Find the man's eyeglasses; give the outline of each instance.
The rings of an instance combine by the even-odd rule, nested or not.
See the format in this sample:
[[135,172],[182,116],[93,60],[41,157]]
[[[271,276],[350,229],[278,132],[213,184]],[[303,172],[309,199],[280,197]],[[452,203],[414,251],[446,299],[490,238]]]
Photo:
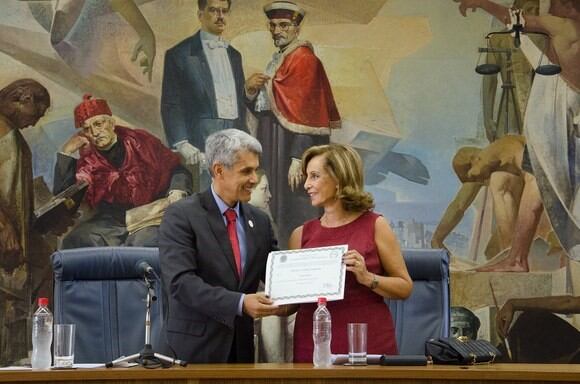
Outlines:
[[225,16],[229,15],[229,10],[228,8],[210,7],[208,9],[207,7],[207,12],[211,13],[212,14],[218,14],[225,15]]
[[290,22],[283,22],[277,23],[273,22],[269,22],[268,25],[268,29],[272,32],[276,30],[276,28],[284,32],[286,32],[291,28],[289,27],[295,26],[295,24]]

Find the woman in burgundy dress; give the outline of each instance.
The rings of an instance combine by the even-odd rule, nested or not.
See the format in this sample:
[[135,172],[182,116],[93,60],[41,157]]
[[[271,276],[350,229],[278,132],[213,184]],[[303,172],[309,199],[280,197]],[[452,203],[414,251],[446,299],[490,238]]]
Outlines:
[[[335,144],[312,147],[305,152],[302,158],[303,172],[306,176],[305,187],[313,206],[324,208],[324,213],[320,218],[309,221],[294,230],[289,241],[289,247],[293,249],[348,244],[349,250],[343,257],[347,272],[344,299],[326,303],[332,317],[332,332],[331,351],[335,354],[348,354],[347,326],[349,322],[368,323],[367,354],[398,354],[392,318],[383,298],[403,299],[411,295],[412,281],[409,275],[396,238],[385,218],[373,212],[374,203],[372,195],[364,190],[362,159],[352,147]],[[288,309],[298,309],[294,334],[294,362],[312,362],[313,346],[312,332],[313,318],[316,303],[308,303]]]

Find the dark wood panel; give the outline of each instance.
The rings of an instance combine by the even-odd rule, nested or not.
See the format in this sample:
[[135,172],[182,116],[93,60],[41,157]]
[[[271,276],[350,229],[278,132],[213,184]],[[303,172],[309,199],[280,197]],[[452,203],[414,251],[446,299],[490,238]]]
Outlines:
[[[42,383],[49,384],[76,383],[74,384],[257,384],[359,384],[363,383],[376,384],[478,384],[563,384],[577,384],[580,380],[570,381],[537,381],[487,380],[483,381],[477,380],[448,380],[392,379],[385,378],[381,379],[342,379],[338,378],[336,379],[241,379],[204,379],[200,380],[194,379],[147,380],[83,380],[61,381],[42,381]],[[25,381],[12,381],[4,383],[8,384],[37,383],[38,381],[31,382]]]
[[365,367],[343,367],[339,366],[326,369],[315,369],[309,364],[271,364],[239,365],[218,364],[214,365],[191,365],[187,367],[176,367],[168,369],[145,369],[140,367],[84,370],[79,369],[54,371],[0,371],[0,383],[50,383],[125,384],[219,384],[224,383],[246,384],[257,383],[304,384],[344,384],[367,383],[417,384],[470,383],[488,384],[493,383],[565,383],[580,382],[580,365],[516,364],[500,364],[463,367],[455,366],[400,367],[369,366]]

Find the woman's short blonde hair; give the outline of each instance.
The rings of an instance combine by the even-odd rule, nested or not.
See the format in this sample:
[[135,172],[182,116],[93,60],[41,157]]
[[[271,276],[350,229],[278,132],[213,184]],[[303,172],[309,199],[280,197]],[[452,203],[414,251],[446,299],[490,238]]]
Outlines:
[[302,157],[302,171],[305,176],[308,163],[315,157],[323,155],[325,159],[325,168],[337,184],[337,191],[336,196],[342,203],[344,209],[353,212],[361,212],[371,210],[374,206],[374,200],[371,194],[364,190],[364,173],[362,160],[358,153],[350,146],[339,144],[327,144],[329,145],[314,146],[305,151]]

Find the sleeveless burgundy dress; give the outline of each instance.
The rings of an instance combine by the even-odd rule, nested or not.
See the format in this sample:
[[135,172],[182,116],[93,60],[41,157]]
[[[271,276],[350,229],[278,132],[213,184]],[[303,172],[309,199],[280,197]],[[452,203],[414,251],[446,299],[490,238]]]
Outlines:
[[[348,349],[347,323],[367,323],[367,354],[398,354],[394,328],[391,314],[383,298],[366,287],[358,283],[353,273],[347,272],[346,276],[344,300],[327,302],[327,307],[331,313],[332,325],[331,353],[336,354],[348,354]],[[384,272],[379,259],[378,252],[374,239],[374,232],[375,222],[380,215],[370,211],[364,213],[354,221],[345,225],[333,228],[327,228],[322,226],[319,219],[310,220],[304,224],[302,234],[302,248],[308,248],[337,245],[348,244],[349,249],[355,249],[364,257],[368,271],[381,276]],[[301,363],[312,362],[313,352],[313,340],[312,336],[313,320],[313,312],[318,307],[316,303],[300,304],[295,323],[294,338],[294,362]]]

